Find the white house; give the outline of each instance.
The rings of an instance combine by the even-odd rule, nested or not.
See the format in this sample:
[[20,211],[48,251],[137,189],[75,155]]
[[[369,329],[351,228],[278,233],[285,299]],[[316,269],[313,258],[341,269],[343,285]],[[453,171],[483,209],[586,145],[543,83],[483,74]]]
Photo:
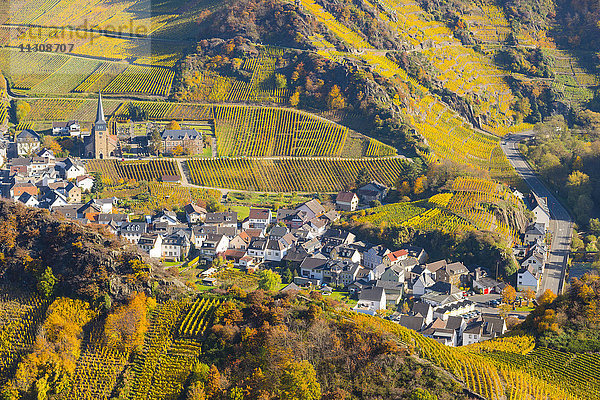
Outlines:
[[121,225],[119,233],[121,237],[125,238],[129,243],[137,244],[142,236],[142,235],[147,233],[148,226],[146,223],[138,222],[126,222]]
[[30,155],[34,153],[39,149],[40,145],[40,138],[38,134],[34,131],[30,129],[26,129],[17,134],[15,143],[16,145],[16,150],[17,156],[21,157]]
[[423,273],[414,281],[413,286],[413,294],[416,295],[424,295],[426,292],[426,288],[432,286],[436,283],[435,282],[431,276],[431,275],[427,273]]
[[271,261],[280,262],[287,253],[291,246],[291,244],[288,244],[285,240],[281,239],[277,240],[269,239],[267,243],[264,257],[265,261]]
[[535,269],[539,274],[543,274],[545,265],[544,254],[540,254],[539,252],[532,252],[529,256],[522,261],[521,267],[526,268],[531,267]]
[[270,209],[261,209],[251,208],[249,212],[248,223],[248,228],[253,229],[260,229],[264,230],[272,221],[272,217]]
[[268,239],[263,237],[256,237],[251,240],[247,250],[247,255],[248,255],[257,259],[262,260],[265,258],[266,249],[267,247]]
[[229,240],[226,235],[220,234],[208,234],[202,244],[200,251],[202,255],[209,256],[214,256],[223,253],[227,250],[229,244]]
[[507,329],[505,321],[500,317],[488,315],[482,315],[467,325],[463,331],[462,338],[462,346],[467,345],[495,338],[500,336],[505,333]]
[[63,161],[56,163],[56,166],[60,171],[63,178],[68,180],[75,179],[80,176],[87,174],[85,168],[82,163],[71,158],[68,158]]
[[370,311],[385,310],[387,305],[386,292],[384,288],[380,287],[374,287],[372,288],[365,289],[360,292],[358,302],[355,308],[357,310],[365,310]]
[[323,257],[306,257],[302,262],[299,267],[300,271],[300,277],[307,278],[315,280],[322,281],[324,277],[324,272],[326,268],[328,260]]
[[175,213],[175,212],[168,210],[164,209],[154,216],[152,220],[153,223],[165,223],[172,226],[177,224],[178,226],[179,222]]
[[68,135],[71,136],[79,136],[81,127],[78,121],[70,120],[72,121],[57,121],[52,123],[52,131],[53,135],[58,136]]
[[539,287],[539,281],[540,275],[535,267],[529,266],[518,271],[517,276],[517,291],[524,291],[530,289],[537,291]]
[[40,204],[36,197],[27,192],[24,192],[19,196],[18,201],[19,201],[27,206],[32,207],[36,207]]
[[550,222],[551,217],[549,209],[547,203],[547,199],[542,197],[537,196],[536,194],[532,192],[531,199],[531,208],[533,213],[535,217],[535,222],[542,224],[546,227],[548,227]]
[[6,141],[0,140],[0,167],[3,167],[8,160],[8,145]]
[[359,202],[359,198],[355,193],[351,192],[340,192],[336,198],[336,205],[338,210],[349,212],[354,211],[357,209]]
[[49,160],[55,160],[55,158],[54,153],[50,150],[46,148],[44,148],[37,152],[37,157]]
[[204,221],[206,217],[207,213],[206,209],[195,204],[189,202],[184,208],[185,213],[187,222],[191,224],[196,224]]
[[83,192],[88,191],[88,192],[92,190],[94,182],[94,177],[90,175],[81,175],[76,178],[76,184],[82,191]]
[[189,252],[190,246],[190,241],[186,235],[180,235],[175,233],[170,235],[163,238],[161,246],[162,257],[166,259],[175,260],[181,260],[187,256]]
[[140,249],[146,253],[152,258],[158,258],[162,257],[162,243],[163,237],[159,234],[142,234],[137,244]]
[[539,241],[543,241],[545,237],[546,227],[545,225],[536,222],[528,227],[525,233],[524,238],[524,242],[531,244],[536,243]]

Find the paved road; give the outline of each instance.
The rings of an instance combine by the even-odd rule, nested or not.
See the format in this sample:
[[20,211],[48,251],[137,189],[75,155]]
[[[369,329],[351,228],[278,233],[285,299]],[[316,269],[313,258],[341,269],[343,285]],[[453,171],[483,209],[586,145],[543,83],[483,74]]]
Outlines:
[[550,229],[553,235],[548,261],[538,293],[539,294],[543,293],[546,289],[550,289],[555,293],[561,293],[563,289],[565,277],[567,261],[571,241],[572,221],[567,211],[537,177],[535,173],[521,155],[517,147],[519,142],[534,135],[533,131],[526,131],[518,134],[513,134],[502,139],[501,146],[503,151],[512,165],[523,178],[530,187],[538,196],[547,198],[552,220],[550,224]]

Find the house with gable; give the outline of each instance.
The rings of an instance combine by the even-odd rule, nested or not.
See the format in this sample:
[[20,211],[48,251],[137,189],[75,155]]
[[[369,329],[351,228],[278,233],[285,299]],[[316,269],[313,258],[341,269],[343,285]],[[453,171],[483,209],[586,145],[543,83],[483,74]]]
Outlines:
[[369,204],[374,201],[382,201],[388,193],[389,189],[388,187],[376,181],[371,181],[371,182],[361,187],[356,191],[362,202]]
[[538,196],[535,192],[532,192],[529,199],[530,201],[530,208],[533,213],[535,218],[535,222],[543,225],[546,230],[549,226],[551,216],[550,211],[547,202],[547,198]]
[[359,203],[359,199],[356,193],[350,192],[340,192],[336,198],[336,206],[338,210],[348,212],[355,211],[357,208]]
[[429,273],[424,273],[415,279],[412,285],[413,295],[420,296],[426,294],[426,289],[434,285],[435,281],[434,280]]
[[382,245],[377,245],[375,246],[371,246],[367,251],[363,252],[363,264],[364,266],[372,269],[381,264],[384,263],[384,257],[391,252],[389,249]]
[[272,217],[270,209],[265,209],[251,208],[250,210],[248,219],[246,224],[243,225],[243,228],[248,229],[258,229],[265,230],[272,222]]
[[524,236],[524,242],[530,244],[534,244],[538,242],[543,242],[545,238],[546,233],[546,229],[545,225],[536,222],[536,223],[530,225],[526,230]]
[[370,288],[367,288],[361,291],[359,295],[358,302],[354,309],[356,311],[369,313],[373,315],[379,310],[385,310],[387,306],[387,302],[386,293],[385,289],[381,287],[374,287]]
[[187,222],[190,224],[195,224],[204,222],[205,218],[206,218],[207,212],[205,208],[193,203],[189,203],[184,206],[184,210],[186,217]]
[[165,223],[172,226],[180,224],[179,223],[179,221],[175,212],[165,209],[164,209],[159,212],[152,218],[152,222],[155,223]]
[[537,292],[540,283],[541,275],[535,267],[531,266],[527,266],[520,269],[517,273],[517,291],[524,291],[528,289],[531,289]]
[[326,211],[318,199],[313,199],[300,205],[294,211],[306,213],[305,217],[306,221],[310,221],[312,219],[323,215]]

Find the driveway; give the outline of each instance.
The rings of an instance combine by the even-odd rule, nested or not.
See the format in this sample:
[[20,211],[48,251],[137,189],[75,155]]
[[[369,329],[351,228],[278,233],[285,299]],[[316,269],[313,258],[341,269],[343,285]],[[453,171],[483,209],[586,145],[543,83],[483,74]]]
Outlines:
[[532,137],[534,134],[532,130],[508,136],[502,139],[501,143],[501,147],[511,164],[515,169],[523,178],[529,186],[538,196],[547,198],[549,208],[551,215],[550,229],[553,235],[548,262],[538,291],[538,295],[542,293],[547,289],[552,290],[555,294],[561,293],[564,288],[564,283],[568,256],[571,243],[572,221],[567,211],[558,201],[548,188],[547,189],[527,163],[518,150],[518,143],[523,140]]

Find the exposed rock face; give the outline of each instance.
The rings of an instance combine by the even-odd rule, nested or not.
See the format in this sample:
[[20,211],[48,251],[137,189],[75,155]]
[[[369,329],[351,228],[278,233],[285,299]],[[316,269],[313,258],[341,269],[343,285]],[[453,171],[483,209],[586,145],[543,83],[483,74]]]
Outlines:
[[[166,282],[172,280],[164,270],[156,265],[143,254],[139,253],[135,247],[118,239],[100,226],[83,226],[77,223],[61,219],[45,210],[28,208],[10,201],[0,200],[0,235],[4,240],[0,241],[0,279],[24,285],[34,285],[38,276],[48,267],[52,268],[53,273],[57,279],[56,290],[60,294],[77,296],[92,300],[108,295],[114,300],[121,301],[129,297],[134,292],[149,292],[153,286],[159,294],[167,288]],[[136,264],[135,260],[142,261]]]

